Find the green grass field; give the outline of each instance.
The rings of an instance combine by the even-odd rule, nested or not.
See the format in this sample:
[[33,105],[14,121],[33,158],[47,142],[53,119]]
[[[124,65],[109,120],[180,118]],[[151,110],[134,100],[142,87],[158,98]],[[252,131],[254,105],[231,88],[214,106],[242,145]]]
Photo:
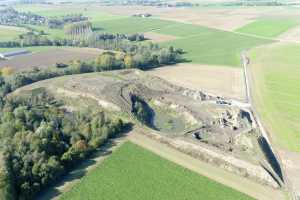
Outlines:
[[284,44],[278,44],[260,48],[250,51],[251,67],[254,79],[254,94],[255,102],[266,126],[272,133],[274,141],[279,147],[294,151],[300,152],[300,84],[300,69],[299,65],[300,61],[300,45]]
[[[93,8],[85,4],[81,5],[73,5],[70,12],[83,14],[90,17],[94,27],[98,32],[119,33],[129,34],[136,33],[140,33],[154,31],[163,34],[173,35],[179,37],[176,40],[165,43],[165,45],[172,45],[178,48],[182,48],[186,51],[185,58],[193,63],[230,66],[235,67],[240,67],[240,51],[248,49],[263,44],[271,42],[270,40],[259,39],[254,37],[245,36],[237,34],[195,25],[191,25],[169,21],[162,20],[155,18],[137,18],[111,15],[100,11],[97,7]],[[65,14],[69,14],[64,12],[69,6],[62,7],[51,5],[41,5],[25,6],[23,5],[16,8],[23,11],[29,11],[48,16],[57,16]],[[44,29],[48,34],[52,37],[60,37],[64,35],[63,30],[56,30]],[[34,27],[38,29],[43,29],[42,27]]]
[[271,42],[270,40],[259,39],[223,31],[199,26],[183,24],[179,24],[167,27],[157,31],[158,32],[164,34],[168,34],[180,37],[178,39],[165,44],[171,45],[182,48],[187,51],[186,58],[194,63],[208,64],[215,65],[224,65],[229,66],[240,67],[240,55],[241,51],[263,44]]
[[9,26],[1,26],[0,24],[0,41],[10,41],[16,38],[17,36],[18,38],[18,35],[26,32],[26,29],[21,28],[17,27]]
[[70,192],[64,193],[60,199],[65,200],[87,199],[91,200],[96,199],[111,199],[115,200],[119,199],[142,200],[184,200],[182,199],[192,200],[207,199],[212,200],[216,199],[229,200],[233,199],[238,200],[251,198],[241,193],[188,170],[164,159],[140,147],[128,142],[123,145],[108,158],[96,169],[81,180]]
[[282,18],[280,19],[259,19],[236,30],[238,32],[249,34],[251,34],[264,37],[268,37],[273,38],[278,36],[285,32],[289,29],[299,24],[299,20]]
[[93,26],[97,28],[102,32],[117,33],[122,33],[126,34],[139,33],[148,32],[148,31],[160,29],[164,27],[168,26],[173,23],[172,22],[156,19],[148,18],[150,19],[144,18],[131,17],[127,17],[125,18],[112,20],[100,21],[93,23]]
[[126,18],[104,21],[98,23],[94,23],[102,32],[119,33],[140,33],[152,31],[158,33],[170,35],[179,37],[175,40],[163,44],[168,45],[172,45],[178,48],[183,48],[187,53],[184,57],[194,63],[217,65],[223,65],[236,67],[240,67],[240,51],[271,42],[271,40],[266,40],[237,34],[195,25],[192,25],[168,21],[150,18],[148,19],[128,17]]
[[63,6],[59,5],[20,5],[16,7],[17,10],[25,12],[31,12],[47,17],[56,17],[63,16],[71,14],[81,14],[89,18],[90,21],[102,21],[116,19],[123,18],[123,16],[109,14],[98,9],[97,7],[93,6],[93,7],[88,4],[82,4],[76,5],[67,5]]

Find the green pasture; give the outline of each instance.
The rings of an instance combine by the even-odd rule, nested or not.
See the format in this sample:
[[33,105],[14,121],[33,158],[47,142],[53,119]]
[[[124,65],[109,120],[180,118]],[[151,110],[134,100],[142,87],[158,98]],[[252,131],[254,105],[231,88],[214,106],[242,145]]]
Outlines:
[[[240,67],[240,52],[244,50],[250,49],[259,45],[271,42],[271,40],[267,40],[219,30],[195,25],[181,23],[170,21],[162,20],[155,18],[140,18],[108,15],[102,16],[103,12],[99,11],[99,8],[88,7],[86,4],[80,5],[74,4],[71,9],[61,7],[51,5],[38,5],[17,7],[19,10],[35,12],[35,13],[53,16],[61,15],[62,10],[70,10],[73,12],[79,12],[84,14],[84,12],[91,17],[95,30],[99,32],[118,33],[122,33],[127,34],[148,32],[151,31],[163,34],[176,36],[179,37],[175,40],[164,43],[163,45],[172,45],[178,48],[182,48],[186,51],[185,58],[193,63],[217,65],[222,65],[234,67]],[[37,27],[33,27],[39,30],[43,29],[51,37],[62,37],[64,34],[63,30],[52,29],[48,29],[44,27]]]
[[253,80],[254,88],[254,100],[266,126],[271,133],[274,141],[278,146],[288,150],[300,152],[300,84],[299,86],[300,78],[300,45],[292,44],[277,44],[269,46],[255,49],[250,52],[251,66],[254,82]]
[[178,24],[176,25],[167,27],[157,31],[162,34],[168,34],[178,36],[178,39],[173,41],[168,42],[165,44],[172,45],[184,49],[187,53],[185,57],[189,60],[194,63],[208,64],[215,65],[223,65],[236,67],[240,67],[240,55],[241,51],[263,44],[271,42],[270,40],[266,40],[237,34],[209,28],[199,26],[183,24]]
[[20,5],[16,7],[17,10],[25,12],[31,12],[42,16],[49,17],[57,17],[74,14],[81,14],[89,18],[90,21],[102,21],[116,19],[122,18],[124,16],[114,15],[102,11],[96,6],[91,6],[88,4],[75,4],[73,5],[63,5],[65,6],[59,5]]
[[272,19],[259,19],[240,28],[235,31],[242,33],[255,35],[265,37],[273,38],[278,36],[285,32],[291,28],[292,28],[299,24],[300,21],[298,20],[287,18],[276,18]]
[[3,26],[0,25],[0,42],[6,41],[10,41],[13,40],[19,36],[17,35],[19,35],[26,32],[26,29],[21,28],[17,27]]
[[103,199],[153,200],[181,200],[185,199],[192,200],[206,199],[215,200],[220,199],[227,200],[236,199],[234,200],[249,199],[253,199],[245,195],[230,188],[220,184],[177,165],[158,156],[134,144],[128,142],[124,144],[115,152],[102,163],[99,167],[89,174],[83,177],[81,181],[68,192],[62,195],[61,200],[75,200],[84,199],[95,200],[100,198]]

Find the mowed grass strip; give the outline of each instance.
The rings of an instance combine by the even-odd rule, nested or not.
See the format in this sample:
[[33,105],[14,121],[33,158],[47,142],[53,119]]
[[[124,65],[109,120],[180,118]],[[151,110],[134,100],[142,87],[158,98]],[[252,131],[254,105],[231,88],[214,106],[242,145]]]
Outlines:
[[283,33],[299,24],[299,20],[291,19],[278,18],[274,19],[259,19],[240,28],[236,30],[237,32],[255,35],[265,37],[275,38]]
[[62,195],[61,200],[94,199],[129,200],[181,200],[185,199],[192,200],[207,199],[212,200],[216,199],[229,200],[253,199],[245,195],[230,188],[213,181],[188,170],[164,159],[128,141],[117,150],[96,169],[85,177],[68,192]]
[[300,45],[294,44],[277,44],[255,49],[250,52],[251,65],[250,68],[252,73],[254,88],[254,99],[256,104],[265,124],[272,134],[272,137],[277,145],[282,148],[293,151],[300,152],[300,84],[300,64]]

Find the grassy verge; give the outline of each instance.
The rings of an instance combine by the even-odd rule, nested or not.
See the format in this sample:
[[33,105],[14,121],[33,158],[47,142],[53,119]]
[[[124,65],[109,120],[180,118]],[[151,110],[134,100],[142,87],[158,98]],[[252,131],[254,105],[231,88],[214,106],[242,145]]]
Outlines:
[[254,91],[254,99],[259,112],[262,116],[263,120],[267,127],[271,132],[275,143],[281,147],[290,150],[300,152],[300,105],[299,101],[300,97],[299,89],[300,73],[299,65],[300,61],[300,45],[286,44],[278,44],[255,49],[250,52],[251,66],[251,70],[253,79]]
[[229,199],[251,199],[251,198],[234,190],[192,172],[173,163],[163,159],[156,155],[131,143],[126,143],[112,155],[108,158],[94,171],[83,178],[79,184],[75,185],[71,191],[63,194],[61,200],[92,199],[96,199],[100,197],[104,199],[125,199],[136,200],[134,199],[153,200],[169,199],[175,200],[190,199],[188,200],[199,199]]

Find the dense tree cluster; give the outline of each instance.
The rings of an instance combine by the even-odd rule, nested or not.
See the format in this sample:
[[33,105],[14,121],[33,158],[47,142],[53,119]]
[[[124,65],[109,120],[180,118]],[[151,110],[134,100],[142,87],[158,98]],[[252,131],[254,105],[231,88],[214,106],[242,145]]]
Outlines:
[[47,24],[49,28],[55,28],[60,29],[58,28],[63,28],[65,24],[74,23],[79,22],[86,21],[89,19],[81,14],[72,14],[70,15],[66,15],[61,17],[51,18],[47,20]]
[[5,25],[15,26],[34,25],[45,25],[49,27],[50,28],[55,28],[59,29],[64,27],[66,24],[79,22],[86,21],[89,19],[81,14],[77,14],[67,15],[59,17],[51,18],[44,17],[30,12],[20,12],[12,8],[8,8],[6,9],[2,9],[0,12],[0,24]]
[[46,20],[46,18],[39,15],[34,14],[29,12],[27,13],[23,12],[19,12],[12,8],[8,8],[0,11],[0,24],[4,25],[19,26],[20,26],[24,24],[38,25],[42,25],[45,24]]
[[[71,39],[49,39],[43,31],[38,32],[34,30],[31,31],[20,35],[19,34],[19,38],[13,41],[8,41],[0,42],[0,47],[3,48],[21,47],[38,46],[65,46],[88,47],[92,47],[110,50],[114,50],[118,48],[121,44],[128,43],[128,41],[141,41],[145,40],[144,34],[133,34],[129,35],[121,34],[96,33],[87,34],[87,37],[78,37],[74,37]],[[80,34],[80,31],[76,32]]]
[[71,37],[86,36],[87,36],[92,33],[92,23],[88,21],[84,21],[82,22],[71,23],[66,25],[65,24],[64,30],[66,35],[70,35]]
[[50,95],[44,91],[34,91],[33,93],[17,98],[16,97],[7,99],[1,110],[0,123],[0,143],[4,152],[7,171],[4,177],[0,175],[0,182],[4,178],[6,182],[9,176],[11,188],[5,188],[12,190],[12,188],[17,199],[31,199],[42,189],[69,171],[74,164],[88,156],[109,138],[114,136],[122,131],[125,127],[121,119],[109,118],[101,111],[97,111],[88,109],[79,111],[70,112],[64,109],[61,102],[57,101]]

